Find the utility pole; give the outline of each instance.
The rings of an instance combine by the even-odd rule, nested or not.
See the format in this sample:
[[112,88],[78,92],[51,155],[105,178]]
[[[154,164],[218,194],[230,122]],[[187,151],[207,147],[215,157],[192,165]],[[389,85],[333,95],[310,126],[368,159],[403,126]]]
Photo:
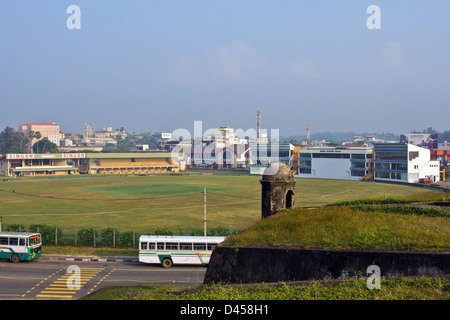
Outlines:
[[206,188],[204,188],[204,236],[207,236],[207,227],[206,210]]

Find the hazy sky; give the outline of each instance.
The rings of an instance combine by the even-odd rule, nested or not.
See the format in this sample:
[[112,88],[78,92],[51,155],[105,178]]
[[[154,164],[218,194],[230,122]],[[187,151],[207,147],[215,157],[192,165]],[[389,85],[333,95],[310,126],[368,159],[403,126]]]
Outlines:
[[[261,108],[263,129],[280,129],[280,136],[303,135],[307,124],[311,125],[311,133],[326,131],[385,132],[406,133],[431,127],[440,131],[449,130],[450,110],[450,0],[404,1],[356,0],[352,1],[248,0],[159,0],[20,1],[0,0],[0,130],[7,126],[17,127],[24,122],[52,121],[60,124],[62,132],[82,132],[84,123],[95,123],[97,130],[104,126],[124,127],[130,132],[150,131],[171,132],[179,127],[192,131],[195,119],[203,121],[203,130],[225,125],[245,130],[256,127],[256,109]],[[381,29],[368,30],[366,22],[371,15],[365,11],[372,4],[380,7]],[[70,5],[80,6],[81,29],[68,30],[66,22],[72,15],[66,11]]]

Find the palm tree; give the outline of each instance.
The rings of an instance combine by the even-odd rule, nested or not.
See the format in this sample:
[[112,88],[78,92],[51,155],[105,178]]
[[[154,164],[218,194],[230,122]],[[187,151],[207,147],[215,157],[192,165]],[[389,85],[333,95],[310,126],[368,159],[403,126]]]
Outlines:
[[[34,137],[38,140],[37,142],[39,141],[42,136],[40,132],[38,131],[34,133]],[[39,145],[37,145],[37,153],[39,153],[38,151]]]
[[33,144],[33,139],[35,136],[35,132],[32,130],[31,129],[28,133],[28,138],[30,138],[30,148],[32,154],[33,152],[32,148]]

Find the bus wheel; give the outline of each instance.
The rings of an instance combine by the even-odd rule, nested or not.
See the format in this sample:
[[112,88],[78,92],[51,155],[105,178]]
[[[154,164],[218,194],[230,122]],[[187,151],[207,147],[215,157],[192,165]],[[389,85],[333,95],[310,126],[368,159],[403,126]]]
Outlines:
[[19,256],[16,254],[12,254],[10,258],[10,261],[13,263],[19,263],[20,261]]
[[167,258],[166,258],[164,259],[163,259],[161,263],[162,265],[162,267],[167,268],[168,268],[172,267],[173,263],[171,259]]

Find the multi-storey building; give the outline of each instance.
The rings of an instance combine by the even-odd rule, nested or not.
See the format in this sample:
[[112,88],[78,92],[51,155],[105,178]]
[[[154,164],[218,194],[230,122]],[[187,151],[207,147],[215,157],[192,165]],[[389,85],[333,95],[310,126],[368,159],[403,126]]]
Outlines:
[[221,148],[225,148],[230,145],[233,145],[238,143],[238,139],[236,136],[234,129],[229,127],[220,127],[215,130],[214,139],[214,140],[216,147]]
[[40,139],[32,138],[31,142],[28,146],[28,151],[30,151],[31,153],[32,145],[43,138],[47,138],[51,142],[59,146],[60,144],[60,126],[52,122],[37,122],[33,123],[26,123],[19,126],[18,131],[24,133],[25,137],[29,137],[29,133],[32,131],[41,133]]
[[366,175],[370,173],[372,168],[372,148],[364,147],[310,147],[299,150],[298,161],[298,173],[294,176],[305,178],[340,179],[345,180],[360,180]]
[[433,181],[440,181],[439,165],[439,161],[431,160],[431,153],[429,149],[406,143],[398,143],[396,144],[384,144],[374,145],[374,180],[395,181],[414,183],[420,182],[421,178]]

